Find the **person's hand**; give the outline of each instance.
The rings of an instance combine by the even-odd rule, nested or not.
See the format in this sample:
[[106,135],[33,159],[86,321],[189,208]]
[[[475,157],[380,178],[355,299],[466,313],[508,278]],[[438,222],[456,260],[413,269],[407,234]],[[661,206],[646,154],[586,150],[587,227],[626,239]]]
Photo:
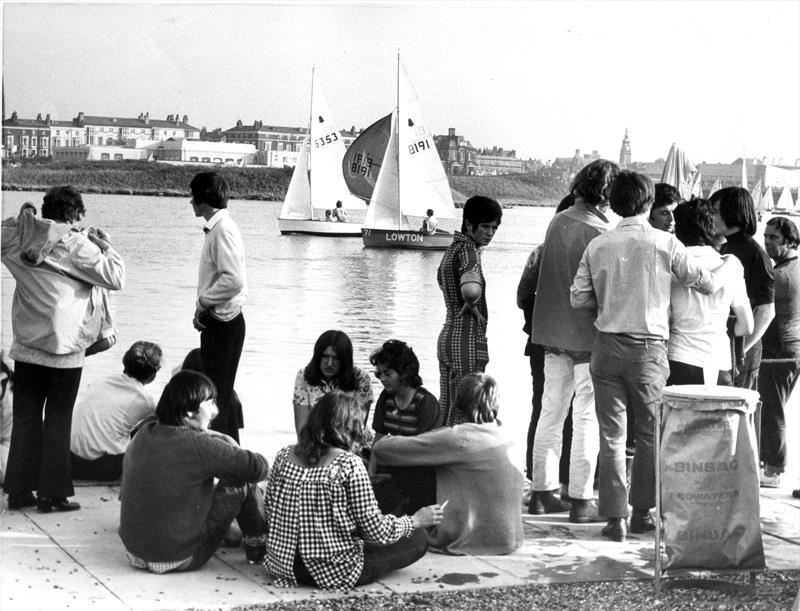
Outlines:
[[465,301],[460,312],[461,316],[467,315],[471,315],[475,316],[478,320],[479,324],[486,325],[486,319],[479,310],[477,300],[475,303],[471,304]]
[[109,234],[103,230],[90,227],[87,232],[88,239],[100,248],[104,252],[111,247],[111,238]]
[[201,320],[202,317],[206,311],[198,307],[195,311],[193,319],[193,326],[197,331],[201,331],[205,330],[206,326]]
[[443,520],[444,511],[440,505],[436,504],[420,508],[412,517],[412,520],[414,529],[426,528],[438,525]]

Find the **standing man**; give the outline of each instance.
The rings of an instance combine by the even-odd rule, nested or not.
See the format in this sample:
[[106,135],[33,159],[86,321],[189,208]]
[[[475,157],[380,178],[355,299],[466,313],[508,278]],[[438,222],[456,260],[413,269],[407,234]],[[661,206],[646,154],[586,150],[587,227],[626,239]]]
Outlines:
[[[613,162],[601,159],[593,162],[581,170],[574,179],[571,190],[576,200],[572,207],[556,215],[549,225],[544,241],[533,313],[531,342],[544,346],[544,384],[541,412],[536,430],[532,455],[533,476],[532,483],[533,494],[529,506],[529,513],[538,514],[570,510],[570,521],[580,523],[597,520],[597,511],[592,502],[594,476],[599,444],[593,385],[589,370],[592,345],[597,331],[593,326],[595,311],[587,309],[575,310],[570,305],[570,287],[587,244],[598,235],[607,231],[609,222],[604,213],[609,208],[608,196],[611,184],[620,169]],[[574,394],[568,495],[572,500],[572,506],[557,497],[559,486],[559,465],[562,442],[562,428]]]
[[630,487],[631,532],[640,533],[656,528],[649,510],[655,503],[654,418],[668,372],[666,342],[669,337],[669,310],[672,278],[707,295],[716,291],[733,272],[732,264],[725,261],[715,272],[708,272],[691,259],[682,243],[669,233],[654,229],[648,221],[654,195],[654,183],[645,175],[623,170],[615,178],[610,190],[611,209],[623,218],[615,228],[593,239],[586,247],[571,288],[571,306],[577,308],[598,308],[595,326],[598,331],[591,353],[591,375],[594,386],[600,438],[599,514],[609,520],[601,533],[615,541],[624,541],[627,533],[628,499],[626,493],[625,446],[627,422],[626,407],[632,404],[635,417],[635,449]]
[[763,351],[758,380],[758,390],[762,399],[760,456],[765,468],[761,478],[761,486],[775,488],[780,486],[780,474],[785,470],[786,460],[785,408],[800,375],[800,263],[798,259],[798,246],[800,239],[797,226],[786,217],[773,217],[767,223],[764,233],[764,245],[767,253],[774,262],[775,298],[775,316],[762,338]]
[[238,227],[229,214],[227,207],[229,188],[224,178],[215,172],[201,172],[194,177],[190,185],[192,196],[191,203],[196,217],[203,217],[206,222],[203,228],[205,239],[200,259],[196,308],[193,321],[194,326],[201,334],[201,356],[205,372],[216,385],[219,414],[213,421],[210,428],[228,435],[239,442],[238,429],[243,427],[242,414],[233,409],[232,395],[246,330],[242,307],[247,288],[244,246]]
[[682,200],[679,191],[673,186],[667,183],[656,183],[654,201],[649,217],[649,222],[654,228],[671,233],[675,233],[675,226],[674,211],[677,206]]

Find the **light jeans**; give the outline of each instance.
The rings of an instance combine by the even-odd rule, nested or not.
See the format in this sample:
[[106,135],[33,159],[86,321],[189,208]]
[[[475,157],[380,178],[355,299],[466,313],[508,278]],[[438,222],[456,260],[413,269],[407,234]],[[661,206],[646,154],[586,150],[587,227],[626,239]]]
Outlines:
[[599,447],[599,433],[594,400],[594,390],[589,363],[576,363],[570,355],[546,352],[544,370],[544,391],[542,399],[542,409],[536,430],[533,449],[533,491],[557,490],[559,486],[559,465],[562,443],[562,428],[572,400],[573,414],[573,427],[569,477],[569,496],[576,499],[592,500],[594,476]]

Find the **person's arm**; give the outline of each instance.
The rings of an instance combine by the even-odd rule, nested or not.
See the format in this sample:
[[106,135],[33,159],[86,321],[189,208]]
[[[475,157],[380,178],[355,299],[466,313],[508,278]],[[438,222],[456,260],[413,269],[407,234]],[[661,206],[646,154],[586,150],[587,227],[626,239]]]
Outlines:
[[293,404],[294,420],[296,433],[299,437],[300,431],[307,421],[311,407],[308,401],[308,393],[307,384],[304,377],[304,370],[300,370],[296,377],[293,394]]
[[432,466],[452,463],[464,459],[470,452],[469,442],[455,427],[444,427],[414,436],[388,436],[373,444],[372,452],[377,455],[378,463],[390,466]]
[[419,433],[427,432],[436,428],[440,425],[440,408],[439,403],[435,396],[429,393],[424,393],[422,403],[419,407],[418,416],[418,427]]
[[516,299],[517,307],[524,310],[527,308],[534,297],[536,291],[540,266],[542,245],[538,245],[530,254],[523,269],[517,288]]
[[269,474],[269,465],[267,460],[260,454],[241,448],[230,438],[224,440],[225,435],[209,430],[196,437],[198,453],[209,474],[221,480],[234,484],[249,482],[258,482],[266,480]]
[[81,243],[73,250],[68,265],[53,264],[59,266],[67,275],[92,285],[111,290],[123,290],[126,280],[126,268],[122,258],[111,245],[109,236],[103,231],[102,236],[95,232],[91,232],[86,236],[80,237]]
[[673,238],[671,256],[671,271],[679,283],[688,288],[695,290],[704,295],[712,294],[724,286],[729,286],[743,276],[743,269],[738,259],[732,255],[723,255],[723,264],[713,270],[707,270],[696,260],[690,256],[687,249],[677,238]]
[[[377,459],[374,452],[370,452],[370,456],[369,460],[368,471],[369,476],[372,477],[377,473],[378,463]],[[385,434],[376,432],[374,436],[373,444],[383,437]]]
[[775,316],[775,310],[774,303],[757,305],[754,309],[752,317],[753,319],[753,327],[752,332],[745,337],[744,344],[744,351],[746,352],[758,342],[764,334]]
[[570,289],[570,304],[575,309],[586,309],[597,308],[597,299],[592,280],[588,255],[588,250],[585,250],[580,261],[577,271]]

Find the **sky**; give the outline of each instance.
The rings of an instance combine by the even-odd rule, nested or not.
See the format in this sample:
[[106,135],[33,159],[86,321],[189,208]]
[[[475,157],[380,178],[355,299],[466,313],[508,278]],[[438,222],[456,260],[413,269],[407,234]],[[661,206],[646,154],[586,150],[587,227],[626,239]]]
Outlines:
[[270,2],[230,3],[19,2],[2,0],[2,64],[6,118],[15,110],[22,119],[49,113],[54,120],[70,120],[79,113],[136,118],[142,111],[162,120],[170,114],[186,115],[193,126],[224,129],[260,120],[268,125],[307,126],[310,109],[311,72],[314,67],[338,128],[363,128],[391,111],[396,102],[396,66],[398,53],[419,95],[426,120],[436,135],[453,128],[474,146],[514,149],[519,157],[546,160],[594,151],[616,162],[623,135],[628,129],[634,162],[663,158],[675,141],[693,162],[729,162],[744,156],[793,164],[800,154],[800,1],[637,1],[397,2]]

